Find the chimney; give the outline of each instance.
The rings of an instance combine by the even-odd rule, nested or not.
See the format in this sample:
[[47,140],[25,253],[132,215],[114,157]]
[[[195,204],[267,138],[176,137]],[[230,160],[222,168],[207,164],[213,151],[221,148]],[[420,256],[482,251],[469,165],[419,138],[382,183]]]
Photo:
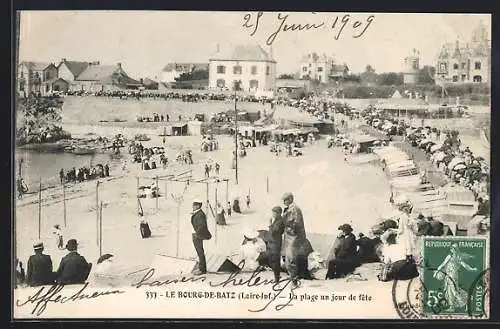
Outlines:
[[122,68],[122,67],[121,63],[117,63],[117,68],[121,70]]
[[273,59],[274,59],[273,51],[273,47],[271,45],[270,48],[270,58]]

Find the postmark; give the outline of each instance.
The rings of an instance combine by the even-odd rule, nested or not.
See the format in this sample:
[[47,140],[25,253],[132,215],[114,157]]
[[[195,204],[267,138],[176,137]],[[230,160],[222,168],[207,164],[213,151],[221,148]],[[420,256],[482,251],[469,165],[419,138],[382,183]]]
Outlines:
[[419,265],[419,277],[405,281],[393,281],[392,294],[394,306],[399,316],[406,319],[489,319],[489,298],[490,286],[489,269],[487,265],[488,254],[487,249],[488,243],[485,238],[465,237],[424,237],[422,243],[422,261]]

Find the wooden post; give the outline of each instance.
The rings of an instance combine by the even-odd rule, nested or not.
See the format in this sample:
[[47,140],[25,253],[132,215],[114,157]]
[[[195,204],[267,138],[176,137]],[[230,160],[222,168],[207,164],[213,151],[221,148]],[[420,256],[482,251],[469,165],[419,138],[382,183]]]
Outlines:
[[176,257],[179,257],[179,248],[180,240],[179,242],[180,236],[180,200],[175,200],[177,204],[177,228],[176,247]]
[[168,179],[166,179],[165,182],[165,189],[164,194],[166,199],[168,196],[167,185]]
[[219,210],[218,203],[218,182],[216,182],[215,191],[215,207],[216,211],[215,226],[215,233],[214,235],[215,243],[217,243],[217,226],[218,226],[217,222],[217,218]]
[[64,226],[67,227],[67,218],[66,201],[66,191],[65,184],[63,181],[63,204]]
[[99,193],[99,186],[100,182],[98,181],[97,180],[96,187],[96,234],[96,243],[99,244]]
[[158,200],[159,189],[158,174],[156,177],[156,194],[155,192],[156,196],[156,208],[158,211],[159,207],[158,204],[159,198]]
[[206,182],[206,213],[207,217],[209,213],[209,184],[210,183]]
[[269,176],[266,176],[266,188],[268,194],[269,192]]
[[103,207],[103,203],[101,200],[100,204],[99,225],[99,254],[101,258],[102,254],[102,240],[103,242],[102,233],[102,215]]
[[228,182],[229,180],[227,179],[225,180],[226,184],[226,202],[225,207],[228,204],[229,200],[229,189],[228,185],[229,186]]
[[41,176],[40,178],[39,188],[39,192],[38,213],[38,239],[41,239],[41,211],[42,193],[42,185]]
[[[136,196],[139,202],[139,197],[138,195],[140,183],[140,179],[138,175],[137,177],[137,181]],[[140,206],[138,201],[138,206],[137,210],[139,214],[140,212]]]

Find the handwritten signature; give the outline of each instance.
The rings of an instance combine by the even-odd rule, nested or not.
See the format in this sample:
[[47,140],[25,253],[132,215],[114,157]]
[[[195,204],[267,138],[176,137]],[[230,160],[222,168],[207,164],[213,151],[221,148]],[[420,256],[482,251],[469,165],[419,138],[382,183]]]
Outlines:
[[67,287],[63,284],[58,284],[50,286],[51,287],[44,286],[37,290],[34,295],[30,296],[23,302],[17,300],[15,304],[19,307],[29,304],[35,304],[31,314],[39,316],[45,312],[49,303],[57,303],[64,304],[68,302],[76,302],[87,299],[93,299],[107,295],[122,294],[125,292],[120,290],[95,291],[91,293],[84,293],[90,283],[85,283],[82,288],[70,296],[64,296],[62,292]]
[[[295,31],[303,31],[316,30],[325,28],[329,28],[337,33],[333,36],[337,41],[345,32],[346,27],[350,26],[353,38],[359,38],[364,35],[375,18],[375,16],[371,15],[364,21],[352,18],[350,14],[346,14],[341,17],[337,16],[330,22],[325,21],[314,23],[290,23],[290,14],[277,13],[277,21],[272,33],[266,38],[266,44],[270,47],[282,32]],[[254,36],[257,32],[264,14],[261,10],[255,15],[248,13],[243,16],[243,22],[242,27],[246,29],[250,30],[250,36]]]
[[[272,286],[273,296],[264,306],[254,309],[249,309],[250,312],[261,312],[269,308],[274,303],[274,309],[279,311],[288,306],[292,306],[291,302],[296,295],[294,291],[300,287],[300,282],[298,279],[295,285],[290,283],[293,283],[291,278],[282,278],[277,282],[274,280],[264,279],[259,275],[265,270],[260,266],[246,278],[242,277],[242,269],[231,273],[221,281],[208,281],[208,284],[212,287],[225,287],[229,286],[236,287],[243,287]],[[146,287],[157,287],[180,283],[195,282],[204,282],[208,280],[206,276],[194,277],[183,277],[179,279],[169,279],[161,281],[153,278],[155,272],[155,268],[150,268],[138,282],[132,284],[134,288]],[[288,299],[285,303],[277,302],[277,298],[283,298],[284,292],[287,287],[290,287],[290,293]],[[244,260],[237,264],[240,269],[244,267]]]

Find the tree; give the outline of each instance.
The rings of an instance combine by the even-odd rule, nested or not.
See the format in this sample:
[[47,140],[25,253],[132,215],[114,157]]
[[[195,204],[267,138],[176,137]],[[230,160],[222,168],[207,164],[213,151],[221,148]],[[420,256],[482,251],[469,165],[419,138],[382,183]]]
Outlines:
[[381,85],[402,85],[404,81],[403,74],[399,73],[390,72],[388,73],[382,73],[378,75],[378,83]]
[[418,71],[417,78],[418,85],[419,84],[423,85],[428,84],[435,84],[434,78],[435,76],[435,68],[427,65]]
[[294,75],[292,74],[282,74],[277,78],[280,79],[294,79]]
[[365,69],[365,72],[370,73],[375,73],[375,69],[369,64],[368,64]]
[[361,75],[361,79],[362,83],[367,84],[375,84],[377,80],[377,73],[376,75],[375,70],[371,65],[367,65],[364,72]]
[[360,75],[354,74],[347,74],[343,79],[343,81],[349,83],[349,82],[354,83],[359,83],[361,82],[361,78]]
[[203,80],[207,80],[209,76],[209,72],[206,70],[197,70],[190,72],[186,73],[182,73],[179,77],[175,78],[175,81],[179,82],[184,81]]

